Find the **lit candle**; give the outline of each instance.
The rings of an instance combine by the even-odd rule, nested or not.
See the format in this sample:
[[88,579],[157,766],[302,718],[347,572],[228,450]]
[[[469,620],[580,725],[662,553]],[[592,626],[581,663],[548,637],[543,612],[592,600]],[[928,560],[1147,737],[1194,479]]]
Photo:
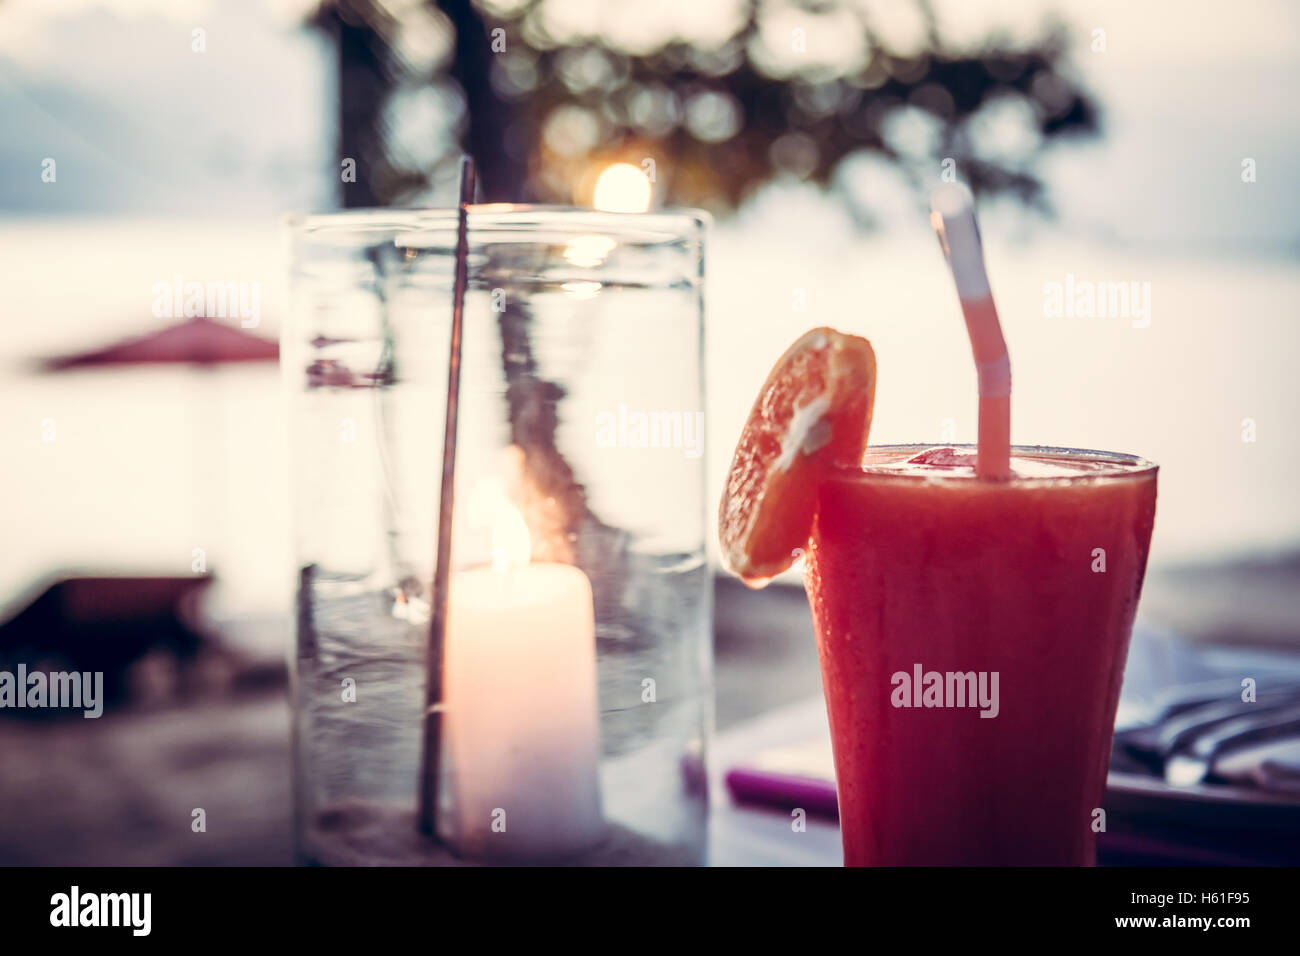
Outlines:
[[452,577],[449,594],[444,673],[444,751],[448,754],[452,805],[440,835],[465,855],[501,859],[563,858],[592,848],[604,834],[598,779],[599,738],[593,600],[589,579],[576,567],[554,563],[530,563],[529,532],[519,512],[503,500],[492,526],[492,566],[459,572]]

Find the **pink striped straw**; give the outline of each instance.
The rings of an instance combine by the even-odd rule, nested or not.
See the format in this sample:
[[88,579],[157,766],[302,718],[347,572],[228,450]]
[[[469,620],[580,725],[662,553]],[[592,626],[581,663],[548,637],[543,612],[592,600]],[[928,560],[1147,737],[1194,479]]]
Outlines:
[[966,186],[954,183],[939,187],[931,195],[931,219],[954,279],[972,347],[977,372],[979,397],[977,475],[986,478],[1003,478],[1010,475],[1010,414],[1011,372],[1008,354],[988,282],[972,194]]

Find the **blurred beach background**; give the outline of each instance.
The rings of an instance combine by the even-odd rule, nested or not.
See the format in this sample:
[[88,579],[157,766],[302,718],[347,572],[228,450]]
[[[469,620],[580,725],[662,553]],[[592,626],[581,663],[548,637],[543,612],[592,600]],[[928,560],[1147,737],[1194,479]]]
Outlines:
[[[283,656],[293,590],[287,426],[276,364],[44,371],[42,360],[150,332],[169,323],[151,314],[155,284],[186,280],[260,283],[259,335],[275,338],[287,312],[285,215],[339,208],[340,43],[319,25],[322,5],[304,0],[0,0],[0,448],[0,618],[10,615],[55,578],[72,573],[186,574],[199,547],[216,579],[208,610],[259,653]],[[1206,639],[1292,645],[1300,635],[1300,496],[1296,495],[1300,274],[1300,9],[1284,0],[1245,3],[1043,0],[993,3],[861,3],[895,55],[924,57],[935,28],[949,51],[1062,37],[1056,68],[1095,108],[1094,129],[1051,137],[1014,97],[992,97],[963,122],[965,149],[1042,185],[1030,200],[993,182],[977,191],[989,272],[1014,362],[1014,441],[1137,453],[1161,464],[1160,499],[1144,618]],[[941,125],[924,107],[898,103],[880,126],[881,143],[814,177],[800,158],[809,140],[781,138],[779,171],[717,209],[707,258],[707,458],[711,500],[715,500],[741,423],[774,358],[802,331],[821,323],[870,337],[881,361],[873,442],[973,442],[976,389],[968,344],[945,265],[927,218],[926,194],[941,180]],[[556,38],[645,54],[676,40],[721,49],[750,11],[775,23],[773,36],[803,28],[813,54],[846,57],[835,4],[677,0],[669,3],[493,0],[472,5],[486,17],[509,19],[528,7]],[[448,205],[455,190],[444,162],[465,134],[465,99],[450,81],[396,88],[382,119],[392,154],[434,172],[405,202]],[[452,58],[456,35],[434,4],[392,2],[360,5],[384,12],[405,62],[434,75]],[[1057,317],[1046,314],[1046,288],[1069,281],[1150,283],[1149,317]],[[811,643],[795,687],[755,692],[766,651],[719,670],[721,724],[816,689]],[[538,138],[571,167],[608,162],[610,153],[582,154],[584,123],[570,113]],[[553,178],[518,190],[561,200],[567,184]],[[47,157],[58,163],[54,182],[41,179]]]
[[[236,280],[262,284],[260,332],[274,337],[286,312],[283,215],[335,206],[334,52],[322,34],[302,26],[312,4],[8,0],[0,5],[0,254],[4,275],[0,440],[10,451],[0,478],[0,508],[8,546],[0,551],[0,596],[12,603],[54,571],[88,567],[169,573],[189,567],[193,547],[204,547],[220,577],[219,603],[230,613],[283,612],[292,589],[285,426],[274,365],[195,372],[186,367],[41,375],[35,361],[160,328],[150,310],[156,282]],[[1290,105],[1300,85],[1300,12],[1285,2],[1259,2],[1231,17],[1212,4],[936,3],[937,22],[954,43],[1037,33],[1054,16],[1070,29],[1069,65],[1100,106],[1099,135],[1047,146],[1036,165],[1052,215],[1004,198],[981,205],[989,268],[1015,363],[1015,441],[1138,452],[1163,466],[1153,565],[1283,552],[1300,542],[1300,498],[1293,493],[1300,448],[1295,439],[1300,237],[1300,120]],[[772,358],[809,325],[828,324],[871,337],[882,364],[873,442],[974,440],[974,382],[964,333],[919,191],[897,164],[867,157],[839,174],[870,209],[871,227],[862,230],[841,195],[787,178],[767,184],[716,225],[708,252],[706,428],[711,489],[719,489],[734,438]],[[1046,317],[1044,286],[1081,281],[1151,283],[1149,326],[1122,318]],[[1035,134],[1013,113],[982,118],[987,150],[1015,155]],[[876,22],[906,45],[921,26],[911,4],[878,4]],[[890,128],[900,154],[926,151],[926,119],[903,115]],[[706,39],[727,23],[731,3],[701,4],[683,23]],[[417,108],[411,124],[448,138],[458,121]],[[666,5],[654,21],[671,35],[682,4]],[[57,181],[42,183],[42,158],[57,159]],[[206,53],[191,52],[193,27],[206,29]],[[1243,159],[1256,161],[1256,181],[1242,182]],[[1105,30],[1105,51],[1093,53],[1094,29]],[[440,183],[431,201],[450,201],[450,187]],[[191,454],[199,437],[222,447]]]

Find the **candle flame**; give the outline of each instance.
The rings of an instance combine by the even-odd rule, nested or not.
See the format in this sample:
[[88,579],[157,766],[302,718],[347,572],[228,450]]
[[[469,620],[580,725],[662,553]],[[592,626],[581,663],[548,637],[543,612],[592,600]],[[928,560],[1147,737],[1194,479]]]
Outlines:
[[531,556],[531,542],[528,527],[519,510],[507,501],[502,501],[494,514],[491,535],[491,546],[492,566],[495,571],[501,572],[528,564]]

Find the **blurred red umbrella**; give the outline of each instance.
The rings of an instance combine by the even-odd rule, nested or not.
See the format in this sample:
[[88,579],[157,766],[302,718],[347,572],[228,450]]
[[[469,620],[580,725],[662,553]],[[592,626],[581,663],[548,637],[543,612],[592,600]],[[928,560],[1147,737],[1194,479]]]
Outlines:
[[240,362],[277,361],[279,354],[278,343],[236,327],[199,316],[144,335],[127,339],[95,350],[50,358],[42,364],[47,371],[59,371],[78,368],[130,364],[191,364],[205,366]]
[[[195,393],[191,405],[193,416],[189,430],[195,477],[196,539],[203,538],[205,549],[219,545],[207,539],[220,533],[196,515],[206,503],[210,508],[215,501],[221,513],[229,511],[224,479],[225,433],[221,393],[215,378],[208,378],[219,366],[241,363],[278,361],[278,343],[237,326],[197,316],[151,332],[88,351],[52,357],[40,362],[44,371],[57,372],[135,366],[190,366],[201,371],[201,379],[209,385]],[[218,521],[216,528],[226,526],[226,521]]]

